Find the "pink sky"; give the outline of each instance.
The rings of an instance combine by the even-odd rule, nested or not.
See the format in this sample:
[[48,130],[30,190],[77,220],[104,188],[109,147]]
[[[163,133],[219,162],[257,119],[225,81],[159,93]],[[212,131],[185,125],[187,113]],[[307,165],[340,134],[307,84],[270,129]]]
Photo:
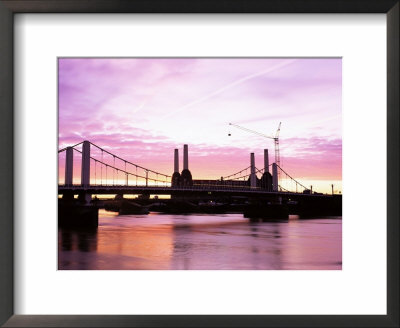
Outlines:
[[[168,59],[147,58],[135,59],[75,59],[64,58],[59,60],[59,149],[86,139],[126,159],[145,167],[171,175],[173,171],[173,148],[180,148],[180,170],[182,166],[183,143],[189,144],[189,167],[194,178],[208,178],[213,179],[233,173],[249,166],[250,152],[255,152],[257,168],[263,168],[263,148],[269,148],[271,163],[274,159],[274,141],[227,126],[231,122],[268,135],[275,133],[278,125],[282,121],[280,139],[281,165],[286,171],[306,184],[320,184],[326,192],[334,182],[341,191],[342,164],[341,105],[341,59],[262,59],[258,58],[236,59],[196,59],[192,58]],[[60,157],[60,176],[63,172],[64,160]],[[75,170],[76,175],[80,175],[80,170]]]

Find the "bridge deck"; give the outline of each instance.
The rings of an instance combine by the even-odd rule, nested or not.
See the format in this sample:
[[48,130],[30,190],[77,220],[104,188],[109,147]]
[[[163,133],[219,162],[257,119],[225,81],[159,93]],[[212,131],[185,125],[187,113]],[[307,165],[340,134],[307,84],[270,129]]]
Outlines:
[[93,185],[88,186],[74,185],[70,186],[62,185],[58,185],[59,195],[68,192],[78,193],[81,192],[85,192],[93,194],[157,194],[174,195],[197,194],[216,194],[230,196],[240,195],[241,196],[258,196],[274,196],[297,197],[327,197],[340,196],[342,195],[319,194],[306,194],[300,193],[279,191],[277,192],[269,191],[259,188],[220,186],[202,186],[180,187],[158,186],[141,186]]

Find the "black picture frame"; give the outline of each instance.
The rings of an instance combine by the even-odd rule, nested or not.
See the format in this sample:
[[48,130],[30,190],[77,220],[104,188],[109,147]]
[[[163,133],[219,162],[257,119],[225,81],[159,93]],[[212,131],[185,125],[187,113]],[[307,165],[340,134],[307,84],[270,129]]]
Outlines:
[[[399,0],[393,0],[196,0],[53,0],[0,0],[0,108],[1,112],[0,127],[0,277],[0,323],[5,327],[143,327],[158,326],[195,327],[199,326],[266,327],[399,327],[399,144]],[[14,141],[13,116],[13,39],[14,17],[15,13],[385,13],[387,17],[387,315],[268,315],[236,316],[216,315],[210,316],[196,315],[192,316],[166,315],[122,315],[117,316],[105,315],[14,315],[13,244],[13,209],[14,205],[13,168]]]

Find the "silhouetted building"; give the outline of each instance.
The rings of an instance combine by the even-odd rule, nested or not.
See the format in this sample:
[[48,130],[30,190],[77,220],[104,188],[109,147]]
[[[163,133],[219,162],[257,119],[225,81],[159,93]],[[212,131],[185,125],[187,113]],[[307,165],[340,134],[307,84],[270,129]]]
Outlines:
[[260,180],[259,181],[259,187],[268,191],[272,191],[273,190],[272,185],[272,175],[268,172],[264,172]]

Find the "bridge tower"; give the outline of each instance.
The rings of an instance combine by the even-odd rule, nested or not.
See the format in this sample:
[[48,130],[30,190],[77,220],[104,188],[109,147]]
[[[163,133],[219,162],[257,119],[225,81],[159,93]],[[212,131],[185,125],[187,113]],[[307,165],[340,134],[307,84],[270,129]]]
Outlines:
[[250,182],[250,187],[252,188],[256,188],[257,186],[257,178],[255,170],[255,158],[254,153],[251,153],[250,156],[251,167]]
[[174,152],[174,172],[171,179],[171,186],[173,187],[178,186],[180,185],[181,177],[180,173],[179,172],[179,153],[178,149],[175,149]]
[[[89,187],[90,185],[90,142],[88,141],[84,141],[82,145],[82,155],[81,176],[81,186],[84,187]],[[91,194],[84,192],[80,195],[81,202],[82,201],[87,204],[90,202],[91,198]]]
[[73,148],[71,147],[67,147],[66,152],[65,172],[65,185],[68,186],[72,186],[73,182]]
[[82,155],[81,176],[81,185],[86,187],[90,185],[90,142],[88,141],[84,141],[82,147]]
[[188,163],[188,146],[186,143],[184,146],[184,147],[183,169],[181,173],[181,185],[184,186],[191,186],[193,185],[193,181],[191,173],[189,170]]
[[278,191],[278,170],[277,165],[278,164],[274,163],[272,165],[272,183],[273,191]]

